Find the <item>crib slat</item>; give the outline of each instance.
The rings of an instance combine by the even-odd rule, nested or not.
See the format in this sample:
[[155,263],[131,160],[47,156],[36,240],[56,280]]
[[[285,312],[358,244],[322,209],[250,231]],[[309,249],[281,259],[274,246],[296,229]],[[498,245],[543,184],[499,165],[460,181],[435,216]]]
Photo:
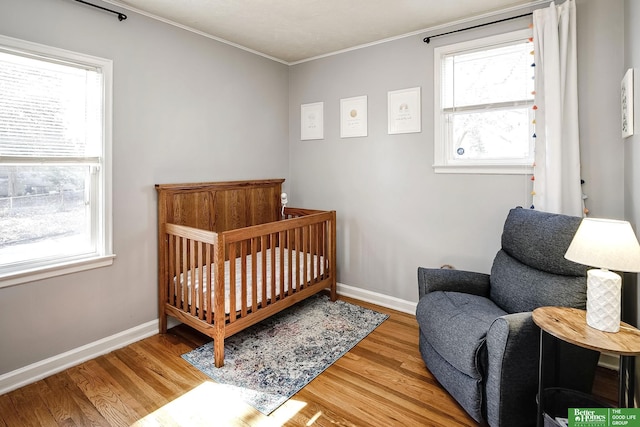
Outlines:
[[297,227],[295,233],[295,250],[296,258],[291,268],[295,268],[296,277],[295,278],[295,282],[296,284],[294,288],[295,291],[299,291],[302,287],[302,279],[300,276],[300,258],[303,254],[302,255],[303,250],[302,243],[302,227]]
[[233,323],[236,319],[236,297],[236,289],[235,285],[236,281],[236,244],[235,243],[228,245],[229,269],[230,282],[229,295],[229,304],[230,306],[229,321]]
[[287,272],[286,272],[288,279],[288,285],[287,295],[292,295],[294,286],[293,277],[293,261],[294,239],[294,232],[291,230],[287,230],[287,234],[288,260]]
[[[322,222],[324,223],[318,225],[318,231],[320,234],[318,237],[318,260],[321,256],[324,261],[325,259],[322,270],[318,272],[321,279],[325,279],[327,276],[327,246],[326,248],[327,241],[326,236],[328,224],[327,222]],[[335,272],[330,273],[335,275]]]
[[212,245],[206,243],[206,249],[205,260],[207,268],[207,281],[206,304],[206,308],[207,316],[206,320],[209,325],[213,322],[213,309],[212,300],[214,277],[213,267],[212,252]]
[[195,267],[195,241],[191,239],[188,239],[189,247],[189,251],[188,267],[190,274],[191,278],[190,301],[190,309],[191,315],[195,316],[197,307],[196,293],[196,289],[201,283],[197,281],[197,271]]
[[319,258],[320,257],[316,256],[317,252],[317,247],[318,243],[317,236],[317,225],[313,224],[310,229],[310,237],[311,241],[310,245],[311,263],[310,261],[311,267],[311,272],[312,282],[315,283],[318,281],[319,263]]
[[250,239],[251,245],[251,279],[252,295],[252,299],[251,304],[252,312],[256,312],[257,308],[258,297],[257,274],[257,254],[258,250],[257,245],[258,240],[259,239],[255,238]]
[[204,291],[211,289],[204,283],[205,267],[202,262],[203,242],[198,241],[196,246],[197,250],[196,258],[197,258],[198,279],[198,283],[200,284],[198,291],[197,306],[197,314],[200,319],[205,319],[205,314]]
[[270,279],[270,287],[272,299],[272,302],[275,302],[277,300],[276,283],[276,255],[277,251],[276,242],[277,236],[275,233],[269,234],[270,238],[269,250],[270,256],[270,272],[271,270]]
[[168,277],[169,283],[167,283],[163,286],[168,287],[168,299],[162,302],[167,302],[172,305],[175,305],[175,300],[177,283],[175,271],[175,259],[171,256],[175,248],[175,239],[173,235],[168,235],[168,247],[169,249],[165,255],[169,261],[167,266],[168,268]]
[[241,242],[241,260],[240,264],[241,284],[241,317],[245,317],[247,314],[247,298],[248,300],[247,292],[247,271],[246,267],[247,255],[247,246],[246,240]]
[[267,304],[267,257],[267,235],[260,236],[261,268],[261,284],[262,290],[261,307],[265,307]]
[[188,276],[187,253],[187,238],[181,238],[181,246],[182,250],[181,257],[182,264],[183,282],[181,285],[182,288],[181,293],[181,306],[184,311],[188,311],[188,293],[187,280]]
[[301,286],[305,287],[308,281],[308,257],[309,251],[308,246],[309,228],[310,227],[306,226],[302,228],[302,243],[303,251],[302,249],[303,265],[302,279],[303,285]]
[[282,230],[279,234],[279,243],[278,247],[279,253],[279,267],[278,271],[280,290],[280,299],[284,298],[285,294],[285,275],[286,273],[284,268],[285,254],[284,250],[286,243],[285,239],[286,233]]

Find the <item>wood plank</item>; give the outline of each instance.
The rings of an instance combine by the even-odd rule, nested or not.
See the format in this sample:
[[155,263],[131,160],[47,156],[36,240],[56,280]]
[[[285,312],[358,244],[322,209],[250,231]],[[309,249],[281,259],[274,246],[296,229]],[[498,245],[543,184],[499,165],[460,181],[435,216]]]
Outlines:
[[125,426],[138,419],[145,412],[141,410],[139,402],[125,390],[117,385],[116,381],[103,370],[99,367],[98,362],[102,358],[98,358],[73,368],[69,369],[69,375],[74,381],[101,415],[106,419],[109,424],[117,426]]
[[212,244],[216,244],[216,238],[217,234],[213,232],[202,229],[195,228],[187,226],[174,224],[170,223],[165,223],[165,232],[168,234],[173,235],[187,239],[193,240],[197,240],[205,243]]
[[38,382],[28,385],[16,391],[11,398],[15,407],[17,408],[29,406],[29,416],[33,421],[33,425],[41,425],[39,426],[53,425],[57,424],[43,399],[43,395],[42,390],[46,387],[44,381],[38,381]]
[[20,391],[18,390],[11,393],[0,395],[0,426],[16,426],[27,425],[29,424],[28,420],[23,419],[20,415],[28,415],[31,413],[30,409],[24,412],[23,407],[17,407],[14,403],[16,399],[15,395]]
[[[107,426],[111,425],[107,421],[97,410],[89,400],[76,385],[66,371],[49,377],[44,380],[50,391],[50,395],[45,397],[48,406],[52,408],[52,412],[69,410],[69,414],[75,425],[82,426]],[[57,409],[57,405],[63,405],[62,409]]]
[[155,187],[158,192],[161,193],[166,191],[181,192],[209,190],[232,190],[246,188],[274,187],[282,184],[286,180],[282,179],[265,179],[261,180],[230,181],[216,182],[187,183],[167,184],[156,184]]

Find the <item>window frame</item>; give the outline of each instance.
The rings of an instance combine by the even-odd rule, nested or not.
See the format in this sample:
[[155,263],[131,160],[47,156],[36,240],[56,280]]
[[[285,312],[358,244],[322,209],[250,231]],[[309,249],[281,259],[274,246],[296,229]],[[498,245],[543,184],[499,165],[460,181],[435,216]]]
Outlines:
[[[0,35],[0,50],[6,53],[26,56],[47,61],[98,68],[102,71],[103,83],[102,88],[103,96],[102,141],[99,178],[91,180],[91,196],[98,202],[91,204],[92,210],[91,215],[92,221],[98,221],[96,233],[91,236],[97,239],[95,252],[83,255],[54,257],[44,260],[34,260],[17,263],[13,266],[0,268],[0,288],[1,288],[111,265],[115,256],[113,252],[112,225],[112,107],[113,85],[113,64],[111,60]],[[28,163],[29,159],[18,159],[18,163]]]
[[[487,159],[473,159],[467,160],[453,159],[447,154],[451,152],[449,148],[451,141],[443,135],[447,126],[443,119],[442,96],[442,84],[443,58],[449,55],[457,53],[464,53],[516,42],[526,42],[532,35],[532,29],[523,29],[487,37],[441,46],[434,48],[434,162],[433,167],[435,173],[488,174],[531,174],[533,170],[533,150],[534,140],[529,140],[530,153],[531,157],[520,161],[512,159],[491,160]],[[513,107],[517,107],[515,101]],[[529,104],[533,106],[533,101]]]

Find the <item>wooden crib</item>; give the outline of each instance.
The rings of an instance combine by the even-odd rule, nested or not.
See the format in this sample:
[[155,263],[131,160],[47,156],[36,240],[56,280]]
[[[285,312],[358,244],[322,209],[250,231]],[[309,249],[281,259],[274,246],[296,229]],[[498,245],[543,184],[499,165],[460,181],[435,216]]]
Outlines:
[[336,300],[336,212],[281,207],[280,201],[283,179],[156,185],[158,195],[159,307],[160,333],[167,333],[167,316],[171,316],[213,338],[215,366],[220,368],[224,363],[224,339],[324,289],[329,289],[331,299]]

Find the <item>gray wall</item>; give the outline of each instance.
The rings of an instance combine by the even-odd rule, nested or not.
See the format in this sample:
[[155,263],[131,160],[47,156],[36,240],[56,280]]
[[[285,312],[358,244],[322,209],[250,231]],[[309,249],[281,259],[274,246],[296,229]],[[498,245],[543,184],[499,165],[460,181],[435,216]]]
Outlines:
[[[640,173],[638,173],[638,165],[640,165],[640,150],[637,146],[640,142],[640,29],[637,24],[640,20],[640,2],[633,0],[625,0],[624,42],[625,64],[619,75],[620,79],[628,68],[634,68],[634,83],[635,87],[634,96],[634,118],[635,134],[623,141],[625,163],[624,167],[625,197],[625,216],[633,225],[637,234],[640,223]],[[635,325],[640,325],[640,317],[638,313],[639,300],[638,283],[638,274],[627,274],[624,278],[623,286],[624,320]],[[636,358],[636,396],[640,395],[640,358]]]
[[583,176],[586,183],[583,188],[588,197],[586,203],[593,217],[624,219],[624,146],[621,142],[620,103],[620,82],[623,75],[624,55],[624,0],[603,1],[599,0],[577,0],[578,30],[578,75],[581,157]]
[[[458,268],[489,272],[492,259],[498,249],[502,224],[509,208],[519,205],[529,207],[531,186],[528,175],[446,175],[433,173],[433,47],[497,33],[507,29],[527,28],[529,20],[519,20],[432,40],[430,45],[423,44],[421,35],[292,66],[290,72],[290,200],[298,205],[336,209],[338,217],[338,280],[342,283],[410,301],[417,301],[416,270],[418,266],[438,267],[446,262]],[[577,0],[580,109],[583,175],[586,182],[584,190],[589,196],[587,203],[593,217],[621,218],[623,214],[623,153],[619,133],[619,85],[623,61],[623,1]],[[387,91],[417,86],[422,87],[422,134],[387,135]],[[339,99],[360,95],[368,95],[368,137],[340,139]],[[300,103],[325,102],[325,139],[318,141],[300,141]]]
[[[625,64],[619,75],[620,79],[628,68],[634,68],[635,91],[634,95],[634,117],[635,135],[623,140],[622,145],[625,151],[624,179],[625,183],[625,218],[633,224],[637,234],[640,223],[640,174],[637,169],[640,162],[640,150],[637,146],[640,142],[640,29],[637,24],[640,19],[640,3],[636,1],[625,0]],[[626,276],[624,281],[625,295],[625,302],[633,301],[633,304],[628,303],[624,305],[628,313],[624,320],[640,325],[640,318],[637,314],[638,301],[637,280],[637,275],[632,274]]]
[[625,54],[625,64],[618,77],[622,78],[624,72],[629,68],[634,68],[635,91],[634,102],[634,116],[635,134],[622,142],[625,152],[625,217],[637,227],[640,223],[640,175],[638,165],[640,165],[640,130],[640,28],[637,24],[640,20],[640,2],[629,0],[625,0],[624,50]]
[[156,183],[287,177],[288,169],[288,70],[284,65],[127,11],[129,19],[120,23],[115,16],[68,0],[0,0],[0,34],[111,59],[114,67],[113,140],[113,240],[116,257],[113,266],[36,282],[0,289],[0,374],[5,373],[134,327],[157,318]]

